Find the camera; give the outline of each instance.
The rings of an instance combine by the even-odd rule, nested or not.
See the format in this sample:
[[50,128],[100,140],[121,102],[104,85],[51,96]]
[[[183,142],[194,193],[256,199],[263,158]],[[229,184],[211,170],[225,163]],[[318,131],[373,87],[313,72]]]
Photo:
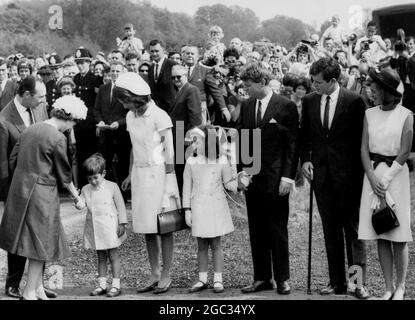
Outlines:
[[361,46],[362,44],[362,49],[365,51],[370,50],[370,44],[374,42],[372,40],[368,40],[366,41],[362,41]]

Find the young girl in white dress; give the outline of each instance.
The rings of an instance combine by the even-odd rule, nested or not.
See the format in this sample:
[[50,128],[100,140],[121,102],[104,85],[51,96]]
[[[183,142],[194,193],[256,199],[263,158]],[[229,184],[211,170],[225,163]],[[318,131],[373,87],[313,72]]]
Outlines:
[[212,250],[214,269],[214,292],[219,293],[224,291],[222,280],[222,275],[224,260],[221,244],[221,236],[232,232],[234,228],[224,188],[236,192],[238,185],[235,172],[225,155],[221,155],[218,135],[215,127],[207,125],[194,128],[189,133],[193,146],[197,152],[197,156],[188,158],[184,169],[183,206],[185,210],[186,222],[191,228],[193,236],[197,238],[198,248],[199,281],[190,288],[190,293],[200,291],[208,287],[207,277],[208,265],[208,250],[210,246]]
[[[75,205],[78,210],[87,207],[87,212],[84,233],[84,244],[86,249],[96,249],[98,257],[99,286],[89,293],[92,297],[105,294],[109,297],[114,297],[121,294],[120,283],[120,276],[121,266],[118,248],[126,238],[125,227],[127,223],[126,209],[121,192],[117,184],[105,179],[105,173],[106,162],[102,155],[97,153],[88,158],[83,165],[89,184],[83,187],[81,194],[75,201]],[[107,263],[108,257],[111,263],[112,273],[112,283],[111,288],[107,293]]]

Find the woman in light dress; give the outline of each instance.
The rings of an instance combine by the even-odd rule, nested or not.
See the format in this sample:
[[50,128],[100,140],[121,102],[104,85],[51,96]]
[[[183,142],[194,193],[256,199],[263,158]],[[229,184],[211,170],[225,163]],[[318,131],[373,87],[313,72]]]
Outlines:
[[[364,122],[361,153],[366,175],[364,181],[361,202],[359,228],[359,240],[378,240],[378,254],[386,285],[386,291],[381,299],[403,300],[405,291],[405,281],[408,265],[408,249],[407,242],[412,241],[410,218],[410,188],[409,173],[406,161],[409,155],[412,143],[413,116],[411,111],[400,105],[401,94],[396,90],[400,81],[399,75],[391,69],[385,69],[380,72],[370,69],[369,74],[372,81],[371,89],[376,106],[367,110]],[[371,219],[373,212],[384,207],[386,203],[393,208],[399,221],[400,226],[385,233],[377,235],[372,225]],[[393,282],[393,268],[395,264],[397,276],[396,286]]]
[[[158,107],[150,97],[151,91],[145,80],[135,73],[128,72],[119,76],[116,82],[113,95],[129,110],[126,117],[127,130],[131,136],[132,148],[129,175],[122,185],[122,189],[126,190],[131,184],[132,200],[132,216],[133,232],[145,234],[151,271],[150,282],[136,291],[141,292],[152,291],[157,294],[165,292],[171,287],[170,270],[173,254],[173,233],[157,236],[157,216],[165,207],[167,212],[172,209],[170,203],[176,203],[169,200],[169,196],[178,196],[178,186],[174,173],[174,155],[172,133],[172,122],[167,113]],[[160,252],[162,253],[163,267],[161,268],[159,260]]]

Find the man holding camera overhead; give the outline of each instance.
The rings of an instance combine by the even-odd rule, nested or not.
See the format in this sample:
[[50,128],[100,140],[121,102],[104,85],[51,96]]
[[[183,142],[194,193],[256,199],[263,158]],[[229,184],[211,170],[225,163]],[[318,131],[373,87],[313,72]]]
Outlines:
[[371,59],[375,64],[381,59],[386,56],[387,49],[386,45],[381,36],[376,34],[377,30],[376,22],[370,21],[367,25],[366,29],[366,33],[364,37],[358,39],[356,45],[356,53],[358,60],[363,52],[369,51]]

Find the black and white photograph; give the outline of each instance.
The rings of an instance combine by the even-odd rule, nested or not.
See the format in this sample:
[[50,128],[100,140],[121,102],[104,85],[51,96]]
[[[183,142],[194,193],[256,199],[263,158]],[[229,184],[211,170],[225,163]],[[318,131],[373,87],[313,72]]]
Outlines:
[[0,304],[26,300],[53,300],[68,304],[83,301],[136,301],[156,319],[255,317],[281,301],[310,301],[314,303],[347,302],[351,306],[361,300],[415,300],[415,172],[414,114],[415,110],[415,2],[402,0],[213,0],[0,0]]

